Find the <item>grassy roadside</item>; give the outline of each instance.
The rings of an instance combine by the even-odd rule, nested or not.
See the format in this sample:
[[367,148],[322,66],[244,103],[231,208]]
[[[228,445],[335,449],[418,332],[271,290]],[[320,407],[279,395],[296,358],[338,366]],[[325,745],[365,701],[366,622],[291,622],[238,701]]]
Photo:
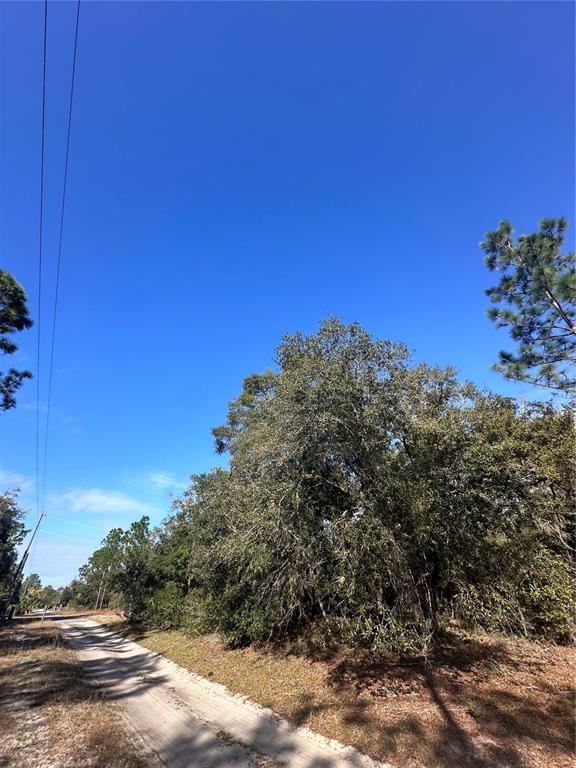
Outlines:
[[100,617],[102,622],[194,672],[221,683],[282,715],[288,720],[355,747],[376,758],[407,768],[570,768],[574,765],[573,718],[573,695],[576,660],[573,649],[521,640],[485,636],[463,637],[437,650],[427,667],[417,659],[371,654],[344,653],[329,659],[312,659],[283,652],[272,653],[252,648],[228,650],[215,636],[190,637],[182,632],[139,629],[127,625],[120,618]]
[[145,764],[125,734],[117,714],[85,680],[74,652],[63,644],[58,627],[52,621],[19,621],[0,630],[0,719],[1,725],[0,764],[2,768],[99,768],[145,768]]

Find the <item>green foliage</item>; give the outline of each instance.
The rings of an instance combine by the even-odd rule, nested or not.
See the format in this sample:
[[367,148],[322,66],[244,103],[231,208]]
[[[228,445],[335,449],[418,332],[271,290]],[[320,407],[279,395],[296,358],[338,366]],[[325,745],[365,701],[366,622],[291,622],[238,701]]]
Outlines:
[[32,587],[20,596],[18,607],[18,612],[21,614],[26,614],[43,607],[44,605],[42,601],[42,589],[37,587]]
[[[7,355],[12,354],[17,351],[17,347],[10,337],[12,333],[30,328],[33,324],[29,317],[24,290],[11,274],[0,269],[0,354]],[[6,373],[0,372],[0,411],[5,411],[15,406],[15,393],[25,379],[31,377],[31,373],[10,368]]]
[[19,612],[24,614],[43,607],[42,598],[42,592],[43,590],[40,575],[33,573],[23,580],[20,592],[18,607]]
[[52,608],[62,604],[62,596],[64,589],[56,589],[50,585],[43,586],[39,574],[33,573],[23,580],[19,601],[19,613],[27,613],[38,608]]
[[120,555],[119,566],[115,574],[114,583],[123,596],[127,613],[135,618],[141,618],[146,613],[147,601],[156,585],[155,577],[150,565],[153,549],[153,536],[149,526],[149,518],[145,516],[138,521],[131,524],[130,528],[119,537]]
[[56,607],[60,605],[60,601],[61,595],[62,590],[54,588],[50,585],[43,586],[41,598],[43,605],[44,605],[50,608]]
[[[360,327],[329,320],[316,335],[286,337],[278,351],[278,371],[247,378],[241,395],[231,404],[227,423],[214,431],[218,449],[230,451],[230,469],[196,478],[180,505],[190,516],[191,578],[214,624],[237,643],[323,628],[327,639],[406,649],[425,646],[437,630],[442,616],[461,612],[468,622],[511,631],[539,630],[531,602],[518,581],[519,557],[532,574],[538,572],[540,545],[558,553],[559,561],[549,562],[552,581],[565,584],[560,563],[566,563],[573,503],[568,484],[574,470],[573,426],[568,412],[558,413],[549,406],[529,406],[521,416],[512,400],[488,396],[457,380],[453,370],[410,365],[405,347],[372,340]],[[558,637],[567,632],[567,620],[555,624]],[[466,597],[474,593],[473,610],[463,611]]]
[[42,589],[42,585],[40,576],[36,573],[32,573],[23,580],[22,587],[23,591],[27,591],[33,589],[40,591]]
[[[101,585],[101,581],[96,579],[95,574],[90,571],[88,563],[80,568],[78,578],[72,580],[69,585],[65,586],[61,592],[60,603],[63,607],[74,608],[86,608],[93,609],[95,608]],[[101,607],[120,607],[114,601],[115,595],[111,593],[110,588],[107,588]]]
[[568,641],[572,639],[573,604],[574,594],[573,569],[570,562],[558,552],[554,552],[541,544],[536,550],[529,562],[521,564],[517,577],[519,590],[518,601],[524,607],[529,627],[540,635],[553,640]]
[[162,629],[171,629],[181,627],[186,624],[186,602],[184,596],[176,583],[172,581],[168,581],[158,589],[153,591],[147,602],[147,607],[145,617],[147,623]]
[[[498,631],[536,633],[561,641],[571,636],[571,556],[574,546],[574,423],[570,410],[539,403],[519,408],[513,400],[484,393],[457,379],[454,370],[412,364],[405,346],[372,339],[360,326],[329,319],[316,334],[285,336],[277,352],[275,370],[248,377],[238,398],[230,404],[227,421],[214,430],[217,451],[229,453],[229,467],[193,477],[191,487],[175,502],[173,515],[156,531],[149,531],[147,518],[116,534],[110,578],[132,615],[162,627],[183,626],[196,630],[217,629],[236,644],[305,636],[320,644],[347,643],[405,651],[426,649],[447,620]],[[83,574],[84,583],[101,578],[100,549]]]
[[514,244],[512,225],[506,221],[501,222],[497,231],[488,232],[481,246],[486,254],[485,261],[490,270],[502,272],[499,284],[486,292],[491,301],[500,306],[489,308],[488,315],[498,327],[509,327],[512,339],[519,344],[516,353],[501,351],[499,363],[494,367],[506,377],[565,391],[576,391],[576,259],[575,253],[561,253],[568,222],[564,219],[546,219],[541,222],[539,231],[529,235],[521,235]]
[[17,565],[17,547],[22,543],[27,532],[22,521],[23,513],[17,502],[17,492],[8,491],[0,495],[0,618],[4,616],[14,587]]
[[156,585],[156,578],[153,571],[154,535],[149,526],[149,518],[145,516],[134,523],[126,530],[119,528],[112,529],[103,541],[101,546],[79,570],[79,577],[67,589],[65,595],[68,604],[77,606],[94,608],[121,607],[135,619],[142,619],[146,613],[148,602]]

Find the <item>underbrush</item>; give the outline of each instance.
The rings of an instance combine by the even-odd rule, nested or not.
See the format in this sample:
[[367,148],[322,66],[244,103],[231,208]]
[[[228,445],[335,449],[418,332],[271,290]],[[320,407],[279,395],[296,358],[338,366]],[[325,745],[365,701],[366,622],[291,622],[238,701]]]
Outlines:
[[217,634],[191,635],[179,630],[154,630],[103,617],[106,624],[201,676],[211,679],[273,710],[296,725],[304,725],[380,759],[405,768],[496,768],[511,766],[518,768],[573,768],[573,685],[576,662],[573,649],[519,638],[457,632],[447,633],[426,658],[410,653],[399,654],[341,648],[312,648],[306,643],[231,648]]

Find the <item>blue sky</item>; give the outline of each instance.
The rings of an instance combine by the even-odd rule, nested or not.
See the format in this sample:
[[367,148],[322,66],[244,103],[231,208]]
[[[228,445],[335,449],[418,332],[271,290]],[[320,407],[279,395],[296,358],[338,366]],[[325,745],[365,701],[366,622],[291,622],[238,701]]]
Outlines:
[[[54,584],[66,583],[112,525],[124,526],[145,512],[157,523],[169,510],[170,495],[181,492],[189,475],[217,464],[209,428],[222,422],[244,376],[268,367],[282,333],[313,330],[329,313],[360,322],[376,336],[405,341],[421,360],[457,366],[463,376],[502,393],[519,394],[520,388],[489,372],[497,350],[508,342],[486,319],[484,289],[492,283],[477,245],[486,231],[508,217],[520,232],[532,231],[543,216],[571,215],[574,208],[574,5],[568,2],[240,3],[82,2],[46,485],[46,520],[28,568]],[[38,318],[37,269],[42,3],[0,3],[1,62],[1,262],[27,289],[33,318]],[[45,415],[50,313],[53,297],[74,13],[73,3],[49,3],[41,412]],[[20,485],[29,520],[34,520],[35,382],[22,388],[17,409],[0,416],[0,486]],[[35,369],[36,329],[20,334],[16,364]]]

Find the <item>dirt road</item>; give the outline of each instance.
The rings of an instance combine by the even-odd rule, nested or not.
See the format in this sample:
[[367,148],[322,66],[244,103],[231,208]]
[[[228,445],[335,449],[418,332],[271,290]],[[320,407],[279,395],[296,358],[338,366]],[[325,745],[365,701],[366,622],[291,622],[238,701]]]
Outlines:
[[76,651],[89,678],[103,688],[108,698],[119,705],[126,721],[143,746],[152,762],[170,768],[269,768],[288,765],[292,768],[386,768],[353,750],[327,740],[303,728],[295,728],[272,713],[216,684],[190,673],[167,659],[115,634],[97,622],[82,617],[59,620],[69,642]]

